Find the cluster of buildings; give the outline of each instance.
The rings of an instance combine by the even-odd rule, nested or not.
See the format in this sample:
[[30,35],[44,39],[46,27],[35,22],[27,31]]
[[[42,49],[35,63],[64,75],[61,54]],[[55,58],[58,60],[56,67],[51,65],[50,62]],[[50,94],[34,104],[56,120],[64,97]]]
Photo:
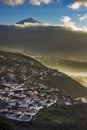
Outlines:
[[4,88],[0,89],[0,102],[3,102],[5,104],[3,108],[0,108],[0,113],[6,117],[14,120],[23,121],[30,121],[35,118],[35,117],[40,111],[42,109],[45,107],[51,107],[51,106],[56,104],[61,105],[71,105],[73,102],[69,99],[63,96],[58,89],[54,88],[48,88],[45,86],[41,84],[36,85],[33,86],[25,84],[17,84],[3,83],[3,87]]

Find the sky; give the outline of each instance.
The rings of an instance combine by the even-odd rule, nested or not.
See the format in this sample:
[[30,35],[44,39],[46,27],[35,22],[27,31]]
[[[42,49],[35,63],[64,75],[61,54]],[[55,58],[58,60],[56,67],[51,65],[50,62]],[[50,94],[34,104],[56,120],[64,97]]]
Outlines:
[[0,0],[0,24],[13,24],[23,19],[31,17],[35,19],[44,23],[48,23],[56,25],[56,24],[60,24],[65,21],[62,20],[68,20],[73,22],[71,23],[78,25],[78,27],[80,27],[87,26],[87,0]]

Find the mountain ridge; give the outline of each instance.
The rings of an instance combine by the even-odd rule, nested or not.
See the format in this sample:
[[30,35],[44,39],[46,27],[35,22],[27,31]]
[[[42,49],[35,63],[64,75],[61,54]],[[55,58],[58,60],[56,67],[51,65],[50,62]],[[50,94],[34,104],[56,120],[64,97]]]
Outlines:
[[20,24],[29,23],[41,23],[39,21],[35,20],[31,17],[30,18],[22,20],[16,23],[16,24]]
[[[49,68],[43,65],[39,62],[36,60],[32,58],[19,53],[15,53],[0,51],[0,55],[2,55],[7,56],[8,60],[7,60],[8,62],[6,63],[6,59],[4,59],[0,58],[0,64],[1,62],[0,68],[2,68],[2,67],[7,65],[7,69],[8,67],[9,69],[13,67],[15,71],[14,72],[15,76],[16,75],[17,80],[24,82],[24,81],[23,77],[27,77],[25,76],[28,74],[24,73],[25,72],[27,72],[31,74],[31,71],[30,73],[29,69],[32,70],[31,66],[29,65],[31,60],[35,65],[33,67],[33,71],[35,71],[35,73],[40,72],[48,71],[46,77],[44,77],[45,75],[43,74],[42,76],[43,80],[39,79],[41,78],[37,76],[32,78],[32,80],[36,82],[37,83],[41,83],[49,87],[54,87],[54,88],[58,87],[65,95],[70,96],[74,98],[81,97],[86,97],[87,99],[87,88],[86,88],[76,81],[70,78],[70,77],[63,73],[53,69],[49,69]],[[14,63],[17,64],[19,64],[19,67],[14,67]],[[16,59],[15,63],[13,60],[12,60],[10,59]],[[29,63],[25,61],[28,60],[29,60]],[[25,68],[22,66],[25,65]],[[22,70],[19,69],[21,68]],[[23,72],[21,71],[25,71]]]

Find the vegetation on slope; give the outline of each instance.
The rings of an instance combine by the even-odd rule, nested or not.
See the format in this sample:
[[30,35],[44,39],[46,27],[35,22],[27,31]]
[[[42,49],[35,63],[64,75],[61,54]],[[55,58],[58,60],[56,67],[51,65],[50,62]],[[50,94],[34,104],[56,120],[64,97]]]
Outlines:
[[52,107],[47,109],[47,108],[42,110],[41,112],[35,121],[36,125],[41,128],[41,127],[47,130],[59,130],[57,129],[62,130],[87,130],[87,104],[79,104],[72,106],[68,106],[68,107],[66,106],[61,108],[56,106],[57,107]]
[[[31,74],[30,70],[31,71],[32,70],[36,72],[41,72],[47,70],[49,70],[48,74],[47,72],[47,76],[46,78],[41,80],[39,76],[38,75],[33,77],[32,76],[32,81],[36,83],[41,83],[47,86],[48,87],[56,87],[60,89],[66,96],[70,96],[74,98],[81,97],[87,97],[87,88],[86,88],[76,81],[72,79],[63,73],[59,72],[56,70],[50,69],[43,65],[39,62],[32,58],[18,53],[12,53],[8,52],[0,51],[0,55],[5,55],[9,58],[7,59],[0,59],[0,67],[2,68],[3,66],[7,66],[9,68],[13,68],[14,70],[15,76],[16,74],[16,79],[20,81],[20,82],[24,82],[23,77],[26,76],[25,77]],[[31,68],[30,62],[31,62],[35,63],[34,64]],[[58,75],[53,76],[53,73],[58,73]],[[16,66],[15,68],[14,64],[18,64],[20,66]],[[24,70],[24,68],[27,73],[25,74],[25,72],[21,72]],[[26,62],[26,60],[29,61],[29,62]],[[7,72],[7,71],[4,74],[4,76]],[[16,59],[14,62],[14,58]],[[25,65],[25,69],[24,67]]]

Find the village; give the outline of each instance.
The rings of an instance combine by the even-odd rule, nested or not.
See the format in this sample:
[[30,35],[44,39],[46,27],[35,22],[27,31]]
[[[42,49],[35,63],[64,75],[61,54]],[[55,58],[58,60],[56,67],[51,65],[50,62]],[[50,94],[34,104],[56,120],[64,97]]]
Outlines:
[[64,101],[64,103],[70,105],[71,103],[67,101],[63,96],[62,98],[64,99],[59,100],[58,98],[59,91],[58,89],[54,89],[50,88],[52,89],[45,88],[47,87],[40,84],[38,85],[40,86],[31,87],[33,86],[28,86],[24,84],[14,84],[4,83],[3,86],[4,86],[3,89],[0,89],[0,100],[5,103],[6,103],[6,104],[5,108],[0,109],[0,113],[4,114],[6,117],[12,119],[22,121],[29,121],[33,119],[33,117],[35,117],[38,113],[39,111],[45,107],[49,107],[58,102],[58,100],[60,101],[60,103],[61,105]]
[[[29,61],[25,59],[21,60],[20,58],[18,61],[14,58],[13,59],[9,59],[12,61],[11,68],[10,65],[6,66],[0,66],[0,103],[4,104],[3,107],[0,107],[0,114],[7,118],[14,120],[28,122],[35,119],[36,116],[38,116],[39,112],[46,107],[47,108],[53,106],[61,106],[68,105],[66,106],[73,105],[79,103],[79,99],[75,100],[74,100],[69,97],[64,96],[61,91],[57,88],[49,87],[45,85],[42,83],[35,82],[34,79],[38,77],[40,81],[44,80],[44,81],[48,80],[48,74],[51,73],[53,77],[57,76],[61,76],[64,74],[57,72],[53,71],[49,69],[43,69],[43,68],[40,70],[36,69],[34,65],[35,64],[33,61]],[[20,62],[24,63],[25,62],[29,64],[30,64],[29,69],[30,70],[28,73],[28,67],[27,70],[25,65],[20,66]],[[23,81],[19,83],[16,75],[15,73],[18,72],[19,75],[20,73],[20,77],[22,76]],[[4,60],[7,60],[8,57],[1,55],[0,58]],[[84,100],[82,101],[87,102],[85,98],[82,99]]]
[[58,89],[54,88],[48,88],[45,86],[41,84],[38,84],[38,86],[29,86],[25,84],[14,84],[4,83],[3,85],[3,89],[0,89],[0,101],[4,102],[6,104],[5,107],[0,109],[0,113],[1,113],[6,117],[14,120],[23,121],[31,121],[39,112],[39,111],[45,107],[50,107],[55,104],[60,106],[63,105],[72,105],[79,102],[71,100],[70,99],[63,96]]

